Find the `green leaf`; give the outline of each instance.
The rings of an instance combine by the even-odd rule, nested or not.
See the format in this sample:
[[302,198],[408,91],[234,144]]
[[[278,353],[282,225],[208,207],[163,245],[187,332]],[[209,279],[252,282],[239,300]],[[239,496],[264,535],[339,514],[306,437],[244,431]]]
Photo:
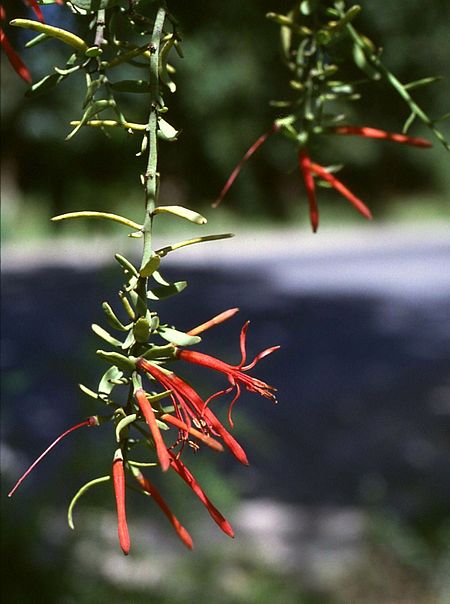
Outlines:
[[91,327],[94,333],[111,345],[114,346],[118,347],[122,347],[122,342],[121,342],[112,336],[105,330],[100,326],[96,324],[92,324]]
[[133,327],[133,331],[134,337],[138,343],[146,343],[149,337],[150,333],[150,325],[148,320],[143,317],[138,318]]
[[81,391],[92,398],[97,399],[99,398],[98,394],[93,391],[84,385],[80,383],[78,385]]
[[198,336],[192,336],[180,331],[174,329],[169,327],[160,326],[158,330],[159,335],[164,339],[170,342],[180,346],[187,346],[196,344],[200,342],[201,338]]
[[170,345],[160,346],[151,346],[145,353],[140,356],[148,360],[152,360],[168,358],[174,358],[174,351],[175,351],[174,347],[171,343]]
[[69,505],[68,512],[68,522],[69,526],[72,530],[74,529],[73,516],[73,511],[76,504],[80,497],[88,491],[92,487],[103,482],[106,482],[110,480],[110,475],[97,478],[88,482],[79,489],[71,501]]
[[129,327],[125,326],[118,318],[115,314],[111,306],[106,302],[102,302],[102,308],[110,325],[114,328],[121,331],[128,331]]
[[115,432],[116,436],[116,440],[119,444],[120,440],[120,434],[122,430],[132,423],[137,419],[137,415],[136,414],[132,414],[127,416],[126,416],[120,420],[116,426]]
[[160,257],[164,257],[166,255],[170,252],[181,248],[199,243],[224,239],[234,237],[234,234],[230,233],[224,233],[226,234],[209,235],[195,238],[187,240],[158,249],[156,252]]
[[46,34],[47,36],[55,38],[73,47],[78,51],[85,52],[88,48],[88,47],[84,40],[72,33],[57,27],[51,26],[41,22],[27,19],[13,19],[10,23],[10,25],[35,31]]
[[159,138],[166,141],[171,142],[176,141],[179,131],[172,126],[165,120],[160,117],[158,120],[158,124],[159,128],[157,133]]
[[148,290],[147,297],[152,300],[160,300],[177,294],[184,290],[187,286],[187,281],[179,281],[181,282],[176,282],[167,286],[161,286]]
[[135,365],[136,359],[133,357],[127,357],[119,353],[115,352],[105,351],[101,350],[97,350],[96,353],[99,357],[123,370],[135,370]]
[[200,225],[204,224],[208,221],[205,217],[198,213],[182,206],[173,205],[169,206],[159,206],[153,210],[153,215],[161,213],[168,213]]
[[117,261],[127,273],[133,275],[137,278],[139,278],[139,273],[138,271],[130,261],[126,259],[123,255],[116,253],[115,258]]
[[31,86],[32,87],[26,91],[25,96],[29,98],[42,94],[58,85],[65,77],[65,76],[56,73],[54,74],[48,75],[43,78],[39,81]]
[[156,254],[154,254],[145,265],[145,266],[141,268],[139,272],[142,278],[143,277],[148,277],[152,275],[159,268],[160,262],[160,257]]
[[112,366],[104,373],[99,383],[98,390],[99,394],[109,395],[115,386],[115,384],[111,383],[111,380],[115,379],[115,380],[119,379],[123,376],[123,372],[116,366]]

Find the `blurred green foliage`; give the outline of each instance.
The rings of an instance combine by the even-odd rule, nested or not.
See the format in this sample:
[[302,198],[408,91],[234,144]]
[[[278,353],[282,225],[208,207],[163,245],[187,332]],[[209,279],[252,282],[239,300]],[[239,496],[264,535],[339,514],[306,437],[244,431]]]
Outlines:
[[[178,93],[167,98],[170,122],[182,130],[179,142],[161,145],[161,203],[184,204],[204,212],[217,195],[235,164],[254,140],[268,128],[276,114],[269,106],[270,100],[288,96],[288,73],[281,61],[277,26],[264,18],[268,10],[288,11],[291,1],[227,2],[207,3],[194,0],[188,3],[169,2],[170,9],[177,15],[184,40],[185,59],[176,61]],[[85,209],[120,211],[140,220],[142,209],[142,196],[138,175],[143,169],[143,159],[134,157],[140,146],[140,136],[114,132],[108,138],[98,130],[84,128],[70,143],[63,140],[70,129],[68,122],[81,116],[82,75],[70,79],[54,90],[35,99],[24,98],[25,87],[4,60],[2,64],[2,152],[5,228],[11,235],[34,236],[41,220],[61,212]],[[342,179],[374,209],[376,215],[408,215],[407,196],[426,197],[426,207],[439,215],[445,213],[450,185],[447,153],[437,142],[432,150],[424,151],[378,141],[335,137],[316,157],[320,162],[347,163]],[[357,26],[383,48],[385,62],[403,82],[448,72],[450,7],[446,0],[404,0],[381,7],[377,2],[364,2]],[[275,136],[251,159],[229,194],[224,209],[215,210],[221,217],[236,213],[253,224],[266,220],[306,219],[305,195],[291,144]],[[409,112],[400,99],[385,83],[368,84],[366,102],[353,105],[352,122],[399,132]],[[52,71],[53,65],[64,65],[68,52],[61,43],[49,41],[32,49],[22,49],[29,32],[8,31],[37,80]],[[448,112],[448,79],[417,91],[415,97],[433,118]],[[44,7],[47,21],[77,31],[83,33],[84,22],[62,6]],[[359,220],[333,192],[321,191],[321,199],[335,216]],[[145,95],[129,100],[123,95],[128,114],[145,121]],[[421,124],[412,127],[412,135],[430,136]],[[97,230],[110,228],[96,222],[83,225],[81,229]],[[7,15],[12,15],[18,2],[6,2]],[[424,216],[416,208],[413,212],[418,219]],[[443,122],[442,129],[448,135],[448,126]]]

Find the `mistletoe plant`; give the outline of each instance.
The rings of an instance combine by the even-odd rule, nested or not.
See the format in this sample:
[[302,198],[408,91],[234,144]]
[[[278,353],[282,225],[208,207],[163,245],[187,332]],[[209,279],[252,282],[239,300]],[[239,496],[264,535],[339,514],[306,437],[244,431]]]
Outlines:
[[[273,101],[272,105],[280,114],[269,129],[248,150],[232,172],[214,205],[219,205],[237,177],[245,163],[272,134],[279,133],[294,143],[298,164],[304,183],[309,204],[309,212],[312,229],[315,233],[319,225],[319,212],[316,196],[316,184],[327,188],[332,187],[352,204],[364,217],[371,219],[372,215],[365,203],[348,189],[334,174],[344,167],[340,164],[323,166],[311,159],[311,152],[326,147],[330,136],[356,136],[385,140],[422,148],[432,147],[431,143],[423,138],[412,137],[407,134],[414,121],[418,120],[424,123],[448,151],[450,146],[436,126],[438,122],[448,118],[447,114],[436,120],[432,120],[413,98],[410,91],[439,81],[440,77],[429,77],[404,84],[386,67],[381,57],[382,51],[365,35],[355,27],[354,22],[362,10],[360,5],[349,6],[342,0],[303,0],[295,2],[292,9],[285,15],[272,12],[267,14],[267,18],[280,26],[281,47],[283,60],[289,75],[288,83],[292,93],[289,99]],[[348,124],[345,112],[349,102],[360,102],[368,104],[368,83],[387,84],[394,88],[406,104],[408,113],[401,133],[392,133],[373,127]],[[353,76],[356,67],[359,76]]]
[[[91,26],[87,41],[71,32],[46,24],[37,3],[31,2],[39,20],[13,19],[12,25],[34,31],[38,34],[27,46],[34,46],[54,37],[70,47],[72,51],[64,68],[55,67],[54,71],[32,86],[29,95],[41,93],[80,73],[84,76],[86,89],[81,118],[72,121],[73,128],[66,138],[71,139],[84,127],[95,127],[105,130],[116,128],[142,136],[140,155],[148,157],[141,179],[144,211],[141,225],[121,215],[89,210],[54,216],[54,221],[96,218],[115,221],[132,230],[129,236],[142,241],[142,257],[138,266],[118,253],[114,256],[123,271],[124,283],[117,302],[122,308],[122,318],[109,302],[102,303],[106,321],[117,336],[96,323],[91,328],[107,345],[107,349],[97,350],[97,355],[109,365],[96,390],[80,385],[82,392],[106,407],[105,415],[94,415],[70,428],[57,438],[21,477],[9,494],[11,496],[30,472],[52,448],[66,436],[79,428],[107,424],[112,428],[113,448],[111,474],[93,479],[80,488],[72,500],[68,512],[69,525],[73,528],[73,509],[80,497],[94,485],[112,481],[117,507],[119,543],[124,553],[128,554],[130,546],[125,503],[125,492],[128,485],[151,497],[167,517],[186,546],[192,548],[192,538],[171,511],[154,484],[143,472],[143,468],[175,472],[202,502],[213,519],[228,536],[234,536],[231,526],[208,498],[198,482],[182,460],[182,453],[186,446],[197,450],[203,445],[222,452],[226,446],[240,463],[249,464],[243,448],[211,409],[218,398],[229,397],[228,423],[233,427],[231,411],[243,388],[275,402],[274,388],[249,373],[262,358],[277,350],[278,346],[267,348],[248,362],[246,350],[248,320],[242,328],[240,339],[241,361],[235,366],[209,355],[187,349],[201,342],[200,333],[236,315],[237,307],[226,311],[185,333],[161,321],[155,307],[155,302],[180,293],[187,285],[185,281],[170,283],[160,273],[160,264],[168,254],[190,245],[231,237],[230,233],[202,236],[154,249],[153,228],[162,213],[200,225],[206,224],[206,219],[196,211],[176,205],[164,206],[158,203],[160,176],[158,164],[158,147],[161,141],[175,141],[178,133],[164,118],[168,110],[164,98],[166,91],[174,92],[176,87],[171,77],[174,71],[169,61],[172,51],[182,56],[181,41],[176,22],[163,1],[73,0],[70,4],[71,9],[86,16]],[[228,385],[205,399],[173,370],[174,363],[188,363],[211,369],[224,375]],[[116,97],[116,92],[148,95],[148,118],[145,124],[124,115]],[[129,72],[145,73],[144,78],[116,79],[117,67],[126,65]],[[9,56],[14,67],[24,75],[24,66],[11,51]]]

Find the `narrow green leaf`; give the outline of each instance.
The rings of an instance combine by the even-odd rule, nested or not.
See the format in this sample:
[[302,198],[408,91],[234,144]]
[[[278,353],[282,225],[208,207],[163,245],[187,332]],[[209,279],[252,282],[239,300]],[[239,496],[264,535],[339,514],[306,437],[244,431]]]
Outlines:
[[142,277],[148,277],[152,275],[159,268],[160,262],[160,257],[156,254],[154,254],[145,265],[145,266],[141,268],[139,272]]
[[132,414],[123,418],[117,423],[115,431],[116,437],[116,441],[119,443],[121,439],[120,434],[122,430],[132,423],[137,420],[137,416],[136,414]]
[[97,399],[99,398],[97,393],[93,391],[84,385],[80,383],[78,385],[81,391],[92,398]]
[[133,327],[133,331],[134,337],[138,343],[147,343],[150,333],[150,325],[148,320],[143,317],[138,318]]
[[197,344],[202,340],[199,336],[191,336],[183,332],[174,329],[170,327],[160,326],[158,330],[159,335],[164,339],[170,342],[180,346],[187,346]]
[[160,257],[164,257],[166,255],[170,252],[181,248],[199,243],[210,241],[214,241],[229,238],[234,237],[234,234],[230,233],[224,233],[226,234],[211,235],[200,237],[195,238],[188,240],[183,241],[175,244],[158,249],[156,252]]
[[36,36],[30,40],[25,44],[25,48],[31,48],[39,44],[48,39],[49,39],[49,37],[46,33],[41,33]]
[[161,213],[168,213],[179,217],[187,220],[194,223],[199,224],[204,224],[208,221],[205,217],[196,212],[182,206],[173,205],[169,206],[160,206],[154,209],[153,212],[154,215]]
[[24,95],[30,98],[42,94],[58,85],[65,77],[56,73],[54,74],[48,75],[43,78],[39,81],[31,86]]
[[110,325],[114,328],[121,331],[128,331],[129,327],[125,326],[118,318],[115,314],[112,308],[107,301],[102,303],[102,308]]
[[80,488],[72,499],[69,505],[68,512],[68,517],[67,515],[69,527],[73,530],[74,529],[73,516],[73,512],[74,508],[80,497],[88,491],[92,487],[103,482],[106,482],[110,480],[110,475],[97,478],[88,482]]
[[129,227],[135,230],[140,230],[143,226],[135,222],[122,216],[110,213],[94,211],[80,211],[78,212],[73,212],[67,213],[53,217],[51,220],[55,222],[69,219],[88,218],[102,219],[111,220]]
[[157,133],[159,138],[166,141],[171,142],[176,141],[179,133],[179,131],[177,130],[166,121],[160,117],[158,120],[158,124],[159,128]]
[[117,261],[127,273],[133,275],[137,278],[139,278],[139,273],[138,271],[130,261],[126,259],[123,255],[116,253],[115,258]]
[[148,360],[153,360],[170,358],[174,358],[175,348],[171,343],[170,345],[160,346],[151,346],[145,353],[140,356]]
[[73,47],[78,51],[86,51],[88,47],[84,40],[72,33],[57,27],[51,26],[42,22],[26,19],[13,19],[9,24],[13,26],[32,30],[60,40],[61,41]]
[[136,359],[133,357],[127,357],[119,353],[115,352],[105,351],[101,350],[97,350],[96,353],[99,357],[123,370],[135,370],[135,365]]
[[428,85],[442,80],[444,78],[441,76],[435,76],[433,77],[428,77],[417,80],[403,85],[404,89],[409,90],[410,90]]
[[187,286],[187,281],[179,281],[181,282],[176,282],[167,286],[161,286],[148,290],[147,297],[152,300],[160,300],[177,294],[184,290]]
[[105,330],[100,326],[96,324],[92,324],[91,327],[94,333],[111,345],[113,346],[120,347],[122,346],[122,342],[121,342],[112,336]]

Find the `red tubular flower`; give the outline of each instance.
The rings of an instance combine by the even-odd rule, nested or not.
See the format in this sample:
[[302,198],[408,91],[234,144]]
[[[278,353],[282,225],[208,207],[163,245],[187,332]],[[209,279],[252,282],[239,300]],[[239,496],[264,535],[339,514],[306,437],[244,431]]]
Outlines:
[[258,138],[247,151],[233,170],[219,196],[212,206],[217,207],[221,202],[231,187],[245,164],[250,158],[264,143],[271,135],[278,131],[279,127],[275,122],[269,130]]
[[162,470],[167,471],[170,466],[170,460],[168,452],[157,423],[155,415],[151,405],[147,398],[145,391],[141,389],[137,389],[134,393],[136,400],[150,430],[155,443],[156,451]]
[[16,72],[26,83],[31,84],[32,80],[31,75],[28,69],[20,57],[12,47],[7,37],[2,28],[0,28],[0,41],[1,45],[5,52],[7,56],[9,61]]
[[372,214],[366,205],[357,197],[339,180],[322,166],[311,161],[305,149],[304,148],[299,151],[298,159],[299,165],[304,180],[309,202],[310,212],[310,218],[312,226],[314,232],[316,232],[319,224],[319,217],[315,193],[314,174],[326,181],[336,190],[353,204],[356,209],[364,216],[368,219],[372,219]]
[[382,130],[364,126],[362,127],[346,125],[336,127],[331,130],[332,133],[343,135],[353,135],[371,138],[387,140],[413,146],[425,148],[432,147],[432,143],[425,139],[418,137],[410,137],[403,134],[387,132]]
[[319,225],[319,212],[316,198],[314,178],[311,169],[311,161],[304,148],[299,151],[299,166],[303,176],[309,203],[309,208],[310,220],[313,232],[316,233]]
[[157,504],[166,516],[174,528],[182,542],[191,550],[193,547],[193,542],[191,537],[187,530],[184,528],[176,517],[171,511],[165,501],[160,494],[157,488],[136,468],[134,468],[133,472],[136,479],[144,491],[151,495]]
[[212,503],[206,495],[192,474],[181,460],[170,453],[171,457],[171,464],[175,472],[182,478],[204,505],[212,518],[225,534],[231,537],[234,537],[234,532],[230,524],[214,505]]
[[48,453],[62,440],[68,435],[74,431],[82,427],[89,426],[98,426],[99,424],[98,418],[95,416],[91,416],[86,420],[73,426],[58,436],[30,466],[19,479],[9,493],[8,492],[8,497],[12,497],[12,496],[19,487],[24,480]]
[[340,181],[333,175],[320,165],[311,162],[310,166],[312,171],[318,175],[321,178],[326,181],[342,195],[349,200],[360,213],[368,219],[372,219],[372,214],[366,205],[357,197]]
[[191,419],[203,420],[208,430],[215,434],[219,435],[230,450],[241,463],[248,465],[248,459],[243,449],[230,433],[227,431],[218,419],[208,407],[198,393],[183,380],[173,373],[162,369],[156,365],[140,357],[135,364],[138,369],[147,373],[157,380],[165,389],[171,391],[171,397],[180,420],[184,418],[184,423],[188,426]]
[[187,332],[188,335],[196,335],[205,331],[233,317],[239,310],[239,308],[232,308],[217,315],[211,319],[204,323],[192,329]]
[[25,3],[30,6],[36,15],[39,20],[43,23],[44,23],[44,18],[41,10],[36,0],[25,0]]
[[130,548],[130,540],[126,516],[125,493],[125,481],[123,457],[120,449],[117,449],[114,456],[112,472],[117,511],[118,523],[118,535],[120,547],[125,555],[128,555]]
[[234,404],[241,394],[241,384],[248,390],[256,393],[266,398],[276,401],[274,393],[275,388],[260,380],[244,373],[254,367],[259,360],[281,348],[276,346],[266,349],[257,355],[250,364],[245,365],[246,359],[246,335],[250,321],[247,321],[242,328],[240,337],[241,361],[238,365],[233,366],[209,355],[199,352],[178,349],[176,354],[177,358],[199,365],[211,368],[226,375],[232,387],[225,390],[221,391],[209,399],[229,392],[235,387],[236,393],[230,405],[228,417],[232,427],[231,412]]

